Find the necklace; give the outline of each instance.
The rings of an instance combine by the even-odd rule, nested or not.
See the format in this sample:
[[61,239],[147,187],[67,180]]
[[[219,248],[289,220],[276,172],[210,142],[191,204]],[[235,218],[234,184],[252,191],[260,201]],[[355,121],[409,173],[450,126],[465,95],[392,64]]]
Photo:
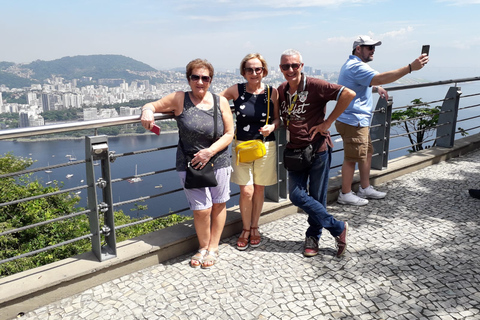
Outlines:
[[[252,94],[256,99],[257,95],[264,93],[265,89],[265,87],[263,83],[261,83],[260,88],[253,90],[253,92],[249,94]],[[245,95],[247,92],[247,83],[244,83],[243,88],[243,92],[241,96],[239,97],[243,100],[245,100]],[[261,91],[259,92],[257,94],[257,91]]]

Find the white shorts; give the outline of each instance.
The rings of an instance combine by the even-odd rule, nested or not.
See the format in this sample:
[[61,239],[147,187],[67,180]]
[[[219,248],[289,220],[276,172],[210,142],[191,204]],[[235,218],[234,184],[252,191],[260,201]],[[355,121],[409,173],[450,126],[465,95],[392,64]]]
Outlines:
[[266,154],[265,156],[257,160],[250,162],[236,164],[236,155],[234,151],[236,146],[244,141],[236,140],[233,144],[232,148],[233,152],[232,159],[232,163],[233,171],[231,179],[232,182],[238,185],[252,185],[254,184],[262,186],[267,186],[276,184],[278,182],[277,175],[277,168],[278,162],[277,158],[276,145],[276,141],[269,141],[265,142]]
[[[185,193],[191,210],[203,210],[212,207],[213,203],[226,203],[230,198],[230,178],[232,170],[231,167],[228,167],[214,170],[216,179],[218,184],[216,187],[212,187],[189,189],[184,188]],[[184,186],[186,174],[186,171],[177,171],[183,187]]]

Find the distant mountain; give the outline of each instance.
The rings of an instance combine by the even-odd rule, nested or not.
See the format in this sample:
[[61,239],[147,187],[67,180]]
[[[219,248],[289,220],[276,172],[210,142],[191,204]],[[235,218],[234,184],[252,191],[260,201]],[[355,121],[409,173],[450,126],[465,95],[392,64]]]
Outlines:
[[130,58],[120,55],[89,55],[85,56],[62,57],[64,58],[49,61],[37,60],[28,64],[16,64],[9,62],[0,62],[0,85],[4,84],[9,87],[19,87],[12,83],[29,85],[32,83],[42,83],[53,76],[62,77],[68,80],[75,79],[80,79],[83,77],[90,77],[95,81],[99,79],[124,79],[128,82],[135,80],[149,79],[159,71],[146,64]]
[[37,81],[32,81],[31,79],[25,78],[9,73],[1,71],[0,72],[0,85],[4,85],[10,88],[18,88],[27,87],[35,83],[40,83]]

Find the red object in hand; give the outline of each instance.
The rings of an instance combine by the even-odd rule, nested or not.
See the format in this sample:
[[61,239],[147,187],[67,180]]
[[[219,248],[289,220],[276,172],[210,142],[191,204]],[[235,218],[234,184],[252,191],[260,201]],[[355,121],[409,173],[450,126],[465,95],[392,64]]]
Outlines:
[[156,134],[157,135],[159,135],[161,130],[159,126],[155,124],[154,125],[150,130],[152,132]]

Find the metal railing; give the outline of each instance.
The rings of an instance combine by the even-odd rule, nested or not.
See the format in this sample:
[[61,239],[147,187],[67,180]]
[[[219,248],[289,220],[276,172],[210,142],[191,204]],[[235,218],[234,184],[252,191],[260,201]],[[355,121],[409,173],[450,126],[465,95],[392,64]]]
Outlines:
[[[0,175],[0,179],[20,176],[37,172],[82,164],[86,166],[86,184],[49,193],[0,203],[0,208],[63,193],[71,193],[86,189],[88,193],[87,209],[76,212],[66,212],[61,217],[1,232],[0,237],[13,234],[48,224],[84,215],[88,216],[91,231],[85,235],[20,255],[1,260],[0,264],[32,255],[86,239],[90,239],[93,251],[100,262],[116,256],[116,230],[158,219],[153,217],[118,226],[114,223],[114,208],[144,200],[162,197],[177,192],[184,192],[180,188],[156,194],[123,201],[113,202],[112,191],[116,183],[136,177],[146,177],[176,170],[171,168],[145,173],[135,176],[127,176],[114,179],[111,176],[111,167],[115,165],[115,160],[122,157],[136,156],[143,153],[158,152],[176,148],[176,144],[152,149],[119,153],[109,149],[109,137],[96,135],[98,128],[138,123],[140,116],[126,116],[117,118],[51,125],[42,127],[33,127],[0,131],[0,140],[25,138],[42,135],[89,129],[94,134],[85,137],[85,159],[49,166],[25,170],[18,172]],[[460,111],[480,107],[480,93],[474,93],[461,97],[461,89],[456,84],[464,82],[480,81],[480,77],[470,78],[387,88],[389,92],[450,84],[455,84],[448,91],[443,99],[431,101],[424,104],[438,103],[442,102],[442,106],[436,130],[436,137],[430,141],[435,141],[437,146],[452,147],[456,136],[459,132],[456,125],[480,118],[479,111],[474,116],[457,119]],[[408,145],[389,150],[390,140],[406,136],[406,134],[391,136],[393,100],[380,99],[376,106],[371,128],[371,134],[375,152],[372,162],[372,168],[381,169],[388,167],[389,153],[412,147]],[[285,130],[281,128],[277,133],[277,153],[280,158],[277,162],[278,184],[266,188],[266,197],[274,201],[281,201],[287,197],[287,173],[282,164],[281,157],[286,144]],[[155,120],[171,120],[174,115],[162,114],[155,114]],[[472,104],[460,107],[460,98],[475,100]],[[101,174],[96,178],[94,166],[98,162],[101,166]],[[476,125],[462,130],[462,132],[478,130],[480,126]],[[189,211],[186,203],[184,208],[169,213],[169,214]],[[336,154],[342,153],[343,148],[337,148],[332,151]],[[341,164],[333,164],[331,169],[340,168]],[[408,104],[394,109],[409,108]],[[333,139],[339,134],[332,134]]]

